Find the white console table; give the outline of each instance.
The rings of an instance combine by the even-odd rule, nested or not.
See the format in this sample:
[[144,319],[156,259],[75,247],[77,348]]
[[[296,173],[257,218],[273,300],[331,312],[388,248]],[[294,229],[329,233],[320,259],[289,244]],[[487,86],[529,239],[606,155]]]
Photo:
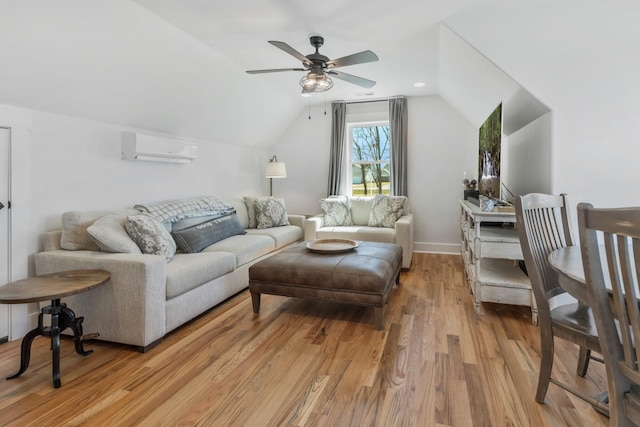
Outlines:
[[465,200],[459,200],[461,211],[460,216],[461,238],[461,253],[469,286],[474,298],[474,303],[477,315],[480,315],[482,302],[488,302],[519,305],[531,307],[532,317],[532,323],[536,326],[538,315],[535,300],[528,277],[520,268],[518,261],[523,259],[518,234],[514,227],[516,221],[514,212],[491,211],[487,212],[481,211],[479,207]]

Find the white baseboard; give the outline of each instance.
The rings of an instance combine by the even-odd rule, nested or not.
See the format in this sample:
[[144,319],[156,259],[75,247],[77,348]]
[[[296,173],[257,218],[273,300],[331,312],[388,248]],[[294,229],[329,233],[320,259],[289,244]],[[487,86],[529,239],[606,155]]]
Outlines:
[[414,252],[421,253],[431,253],[454,254],[460,255],[460,244],[429,243],[425,242],[414,242]]

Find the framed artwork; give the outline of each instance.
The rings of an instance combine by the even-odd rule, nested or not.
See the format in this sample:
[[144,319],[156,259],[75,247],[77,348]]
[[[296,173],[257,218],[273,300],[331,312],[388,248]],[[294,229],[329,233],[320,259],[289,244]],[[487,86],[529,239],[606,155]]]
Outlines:
[[481,126],[479,130],[478,187],[479,194],[489,197],[499,199],[501,186],[500,181],[501,138],[502,132],[502,104],[501,102]]

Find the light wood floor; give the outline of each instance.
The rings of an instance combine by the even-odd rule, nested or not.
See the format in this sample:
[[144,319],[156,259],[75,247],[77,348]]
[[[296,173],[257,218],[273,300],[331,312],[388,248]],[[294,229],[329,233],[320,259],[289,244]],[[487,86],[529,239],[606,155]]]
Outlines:
[[[0,425],[35,425],[158,426],[162,425],[261,426],[607,426],[609,421],[585,403],[551,384],[544,405],[534,401],[539,361],[539,334],[526,308],[485,304],[482,316],[477,320],[459,256],[416,254],[410,271],[401,273],[401,285],[392,291],[385,315],[385,329],[378,332],[373,326],[373,310],[360,307],[263,295],[260,315],[253,315],[248,290],[169,335],[159,346],[144,354],[96,341],[86,344],[96,352],[86,357],[75,354],[71,340],[62,340],[62,388],[53,389],[48,341],[42,337],[35,340],[30,368],[18,379],[4,380],[19,368],[19,341],[0,345]],[[575,376],[577,348],[557,339],[554,375],[594,395],[606,387],[603,366],[593,361],[585,378]]]

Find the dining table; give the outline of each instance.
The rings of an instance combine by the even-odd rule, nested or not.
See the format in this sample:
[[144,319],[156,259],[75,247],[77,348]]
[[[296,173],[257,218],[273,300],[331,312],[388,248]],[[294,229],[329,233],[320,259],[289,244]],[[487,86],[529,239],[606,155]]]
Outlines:
[[549,254],[548,259],[551,266],[558,274],[558,282],[561,287],[582,304],[589,305],[586,283],[582,260],[581,246],[568,246],[557,249]]

